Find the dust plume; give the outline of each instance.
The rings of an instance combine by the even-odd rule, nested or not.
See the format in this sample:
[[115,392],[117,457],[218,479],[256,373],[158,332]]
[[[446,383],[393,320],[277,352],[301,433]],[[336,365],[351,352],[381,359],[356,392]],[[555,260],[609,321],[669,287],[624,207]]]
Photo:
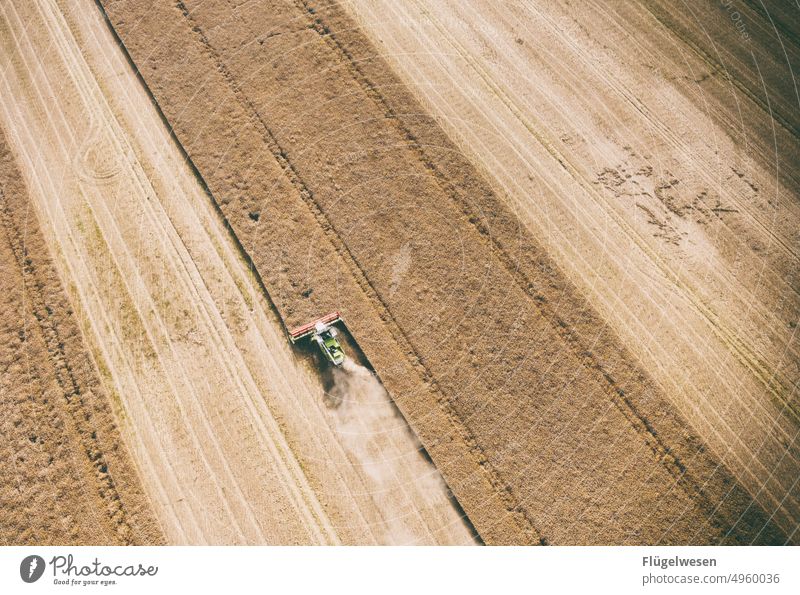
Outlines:
[[[369,482],[370,496],[384,516],[384,543],[394,545],[407,545],[427,542],[428,528],[411,505],[413,500],[424,502],[433,509],[437,507],[447,509],[451,506],[449,490],[434,465],[425,458],[421,446],[378,379],[372,372],[348,358],[341,367],[333,370],[333,387],[325,396],[340,442],[356,464],[362,467]],[[453,527],[457,531],[461,531],[461,527]]]

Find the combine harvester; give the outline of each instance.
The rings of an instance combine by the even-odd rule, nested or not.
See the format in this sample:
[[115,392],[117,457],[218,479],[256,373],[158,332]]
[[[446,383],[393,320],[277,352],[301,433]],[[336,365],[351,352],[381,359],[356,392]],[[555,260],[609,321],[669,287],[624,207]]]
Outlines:
[[345,355],[339,342],[336,338],[338,331],[333,325],[338,322],[343,322],[339,312],[335,311],[325,316],[289,331],[291,342],[294,344],[299,340],[310,336],[313,341],[316,342],[326,359],[335,366],[339,366],[345,361]]

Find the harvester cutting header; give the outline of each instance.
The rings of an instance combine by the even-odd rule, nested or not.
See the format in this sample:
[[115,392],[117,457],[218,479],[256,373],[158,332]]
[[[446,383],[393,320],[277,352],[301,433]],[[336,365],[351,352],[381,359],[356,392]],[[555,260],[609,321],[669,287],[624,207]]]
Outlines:
[[338,331],[333,325],[343,321],[339,312],[335,311],[325,316],[289,331],[291,342],[295,343],[303,338],[310,337],[312,341],[316,342],[326,359],[336,366],[341,365],[345,359],[345,355],[338,340],[336,338]]

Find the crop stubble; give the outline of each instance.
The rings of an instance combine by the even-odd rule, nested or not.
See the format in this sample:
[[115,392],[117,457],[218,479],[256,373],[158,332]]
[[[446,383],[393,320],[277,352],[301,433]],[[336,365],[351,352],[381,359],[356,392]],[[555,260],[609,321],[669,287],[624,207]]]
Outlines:
[[718,543],[781,542],[786,539],[694,433],[561,274],[532,237],[398,81],[335,4],[319,12],[312,3],[272,2],[245,3],[232,10],[224,1],[179,2],[171,6],[109,0],[102,3],[114,27],[174,131],[254,263],[285,322],[292,325],[336,306],[344,311],[350,329],[487,543]]
[[0,545],[20,545],[163,544],[163,535],[140,484],[139,478],[121,439],[107,394],[103,391],[45,243],[22,178],[4,137],[0,130],[0,295],[3,303],[0,331],[0,424],[2,428],[2,483],[0,487]]
[[[797,529],[797,340],[797,193],[794,178],[797,141],[781,123],[790,112],[771,114],[769,105],[791,104],[791,69],[798,51],[783,16],[754,23],[750,10],[740,13],[712,1],[668,9],[671,16],[694,25],[694,42],[662,23],[639,3],[607,4],[590,2],[578,6],[522,1],[501,4],[417,0],[407,3],[355,1],[345,5],[418,97],[513,206],[522,221],[596,309],[712,450],[721,454],[733,473],[790,534]],[[734,18],[745,18],[752,37],[737,40]],[[784,33],[781,53],[771,23]]]

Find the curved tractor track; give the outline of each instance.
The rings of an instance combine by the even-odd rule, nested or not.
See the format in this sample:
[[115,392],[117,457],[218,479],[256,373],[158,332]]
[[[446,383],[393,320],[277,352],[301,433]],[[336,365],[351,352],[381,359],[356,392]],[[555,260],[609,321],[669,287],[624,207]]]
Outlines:
[[162,544],[164,538],[121,439],[106,393],[102,390],[36,218],[31,211],[28,193],[4,134],[0,131],[0,289],[3,317],[0,326],[0,412],[2,431],[3,480],[0,486],[0,507],[2,514],[0,545]]

